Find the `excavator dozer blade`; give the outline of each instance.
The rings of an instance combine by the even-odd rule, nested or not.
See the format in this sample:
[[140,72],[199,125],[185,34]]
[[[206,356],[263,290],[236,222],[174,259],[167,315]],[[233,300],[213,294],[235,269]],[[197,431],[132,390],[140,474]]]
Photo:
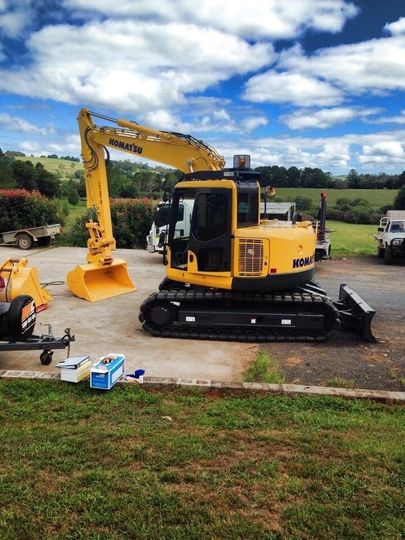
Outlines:
[[18,296],[23,295],[27,295],[32,297],[35,303],[37,312],[47,309],[48,303],[52,298],[47,289],[42,286],[40,282],[37,268],[27,266],[28,262],[27,258],[17,259],[8,258],[4,263],[0,265],[0,274],[4,279],[6,284],[3,290],[0,291],[0,300],[10,302]]
[[137,289],[128,273],[127,264],[124,260],[118,259],[113,261],[110,265],[104,266],[93,263],[78,266],[67,274],[67,285],[71,292],[80,298],[93,302],[132,292]]
[[372,320],[375,314],[375,310],[368,305],[361,297],[361,296],[352,289],[346,284],[340,284],[339,301],[333,302],[339,312],[339,319],[342,328],[349,328],[354,330],[361,334],[364,339],[369,342],[377,342],[376,338],[373,336],[371,326]]

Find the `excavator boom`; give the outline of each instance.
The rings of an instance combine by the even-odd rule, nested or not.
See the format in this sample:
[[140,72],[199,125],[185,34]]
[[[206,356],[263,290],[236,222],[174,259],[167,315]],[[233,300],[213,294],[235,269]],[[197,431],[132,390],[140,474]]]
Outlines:
[[[220,171],[225,165],[225,159],[217,153],[215,149],[191,136],[178,133],[154,130],[130,121],[115,119],[82,108],[78,117],[85,177],[87,207],[95,209],[97,216],[97,221],[89,221],[86,225],[89,234],[87,260],[87,264],[78,266],[67,274],[67,283],[70,290],[77,296],[90,301],[97,301],[137,290],[128,273],[126,261],[118,259],[114,260],[112,254],[116,247],[112,226],[107,175],[104,153],[106,148],[112,148],[131,155],[153,160],[176,168],[186,173],[202,170]],[[97,126],[93,121],[93,116],[115,124],[106,126]]]

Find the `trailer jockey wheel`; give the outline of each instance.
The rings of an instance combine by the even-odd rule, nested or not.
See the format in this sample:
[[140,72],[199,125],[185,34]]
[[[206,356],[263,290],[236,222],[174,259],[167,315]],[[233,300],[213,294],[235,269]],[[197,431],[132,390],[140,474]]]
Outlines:
[[40,362],[44,365],[48,365],[52,362],[52,358],[53,354],[54,351],[49,351],[45,350],[41,353],[40,358]]
[[18,296],[11,302],[10,307],[7,313],[7,318],[8,334],[10,338],[16,341],[26,341],[33,333],[36,320],[36,308],[35,303],[31,296],[25,295]]

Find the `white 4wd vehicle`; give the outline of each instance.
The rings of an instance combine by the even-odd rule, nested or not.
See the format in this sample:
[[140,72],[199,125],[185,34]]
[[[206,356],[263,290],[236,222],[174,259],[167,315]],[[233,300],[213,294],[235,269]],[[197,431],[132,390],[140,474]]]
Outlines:
[[374,235],[374,237],[377,241],[377,255],[384,258],[386,264],[392,264],[394,257],[405,257],[405,211],[397,210],[387,211],[387,215],[380,220],[380,224],[378,228],[378,234]]

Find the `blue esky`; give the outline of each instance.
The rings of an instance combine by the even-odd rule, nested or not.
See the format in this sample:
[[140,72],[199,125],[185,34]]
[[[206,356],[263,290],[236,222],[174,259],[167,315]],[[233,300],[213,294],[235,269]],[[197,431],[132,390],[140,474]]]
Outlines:
[[[231,164],[234,153],[251,153],[253,166],[272,165],[319,167],[336,174],[346,174],[352,167],[361,172],[399,173],[405,168],[405,0],[198,0],[0,0],[0,146],[2,150],[20,150],[29,155],[51,154],[80,156],[80,145],[76,122],[77,111],[83,106],[110,116],[130,119],[155,128],[188,133],[214,146]],[[114,154],[113,158],[126,159],[124,155]]]

